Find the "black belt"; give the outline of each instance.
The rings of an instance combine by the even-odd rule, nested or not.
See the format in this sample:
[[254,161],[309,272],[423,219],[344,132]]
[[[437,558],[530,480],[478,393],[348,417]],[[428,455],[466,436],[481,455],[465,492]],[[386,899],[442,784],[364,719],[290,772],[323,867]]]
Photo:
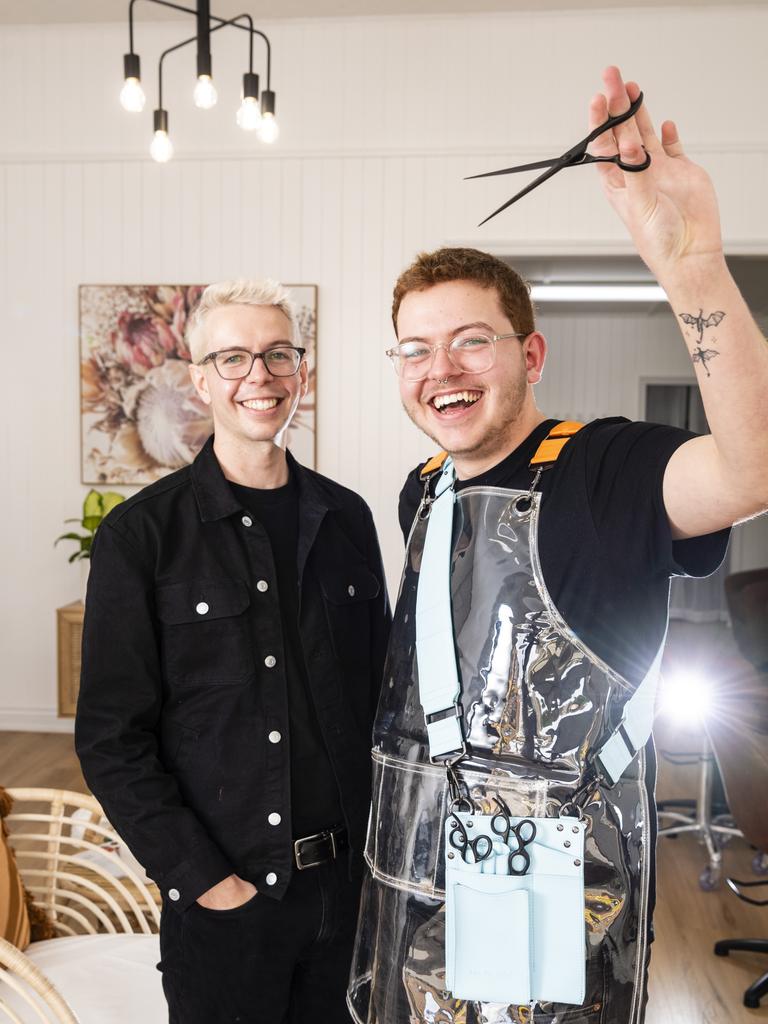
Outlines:
[[344,851],[348,848],[348,837],[345,827],[337,827],[294,841],[294,853],[296,865],[299,870],[304,870],[336,859]]

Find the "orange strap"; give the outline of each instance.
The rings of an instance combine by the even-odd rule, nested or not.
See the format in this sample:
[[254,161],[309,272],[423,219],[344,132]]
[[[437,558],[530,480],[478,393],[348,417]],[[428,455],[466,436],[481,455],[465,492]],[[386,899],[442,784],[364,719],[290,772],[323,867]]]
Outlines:
[[[551,429],[547,436],[539,445],[529,465],[532,468],[554,464],[567,443],[585,424],[574,421],[563,421]],[[448,455],[447,451],[442,451],[427,461],[420,473],[420,479],[424,480],[433,473],[441,468]]]
[[541,467],[546,468],[555,463],[567,443],[585,424],[574,421],[565,421],[553,427],[537,449],[529,465],[530,468]]
[[427,461],[420,472],[420,479],[424,480],[437,470],[440,469],[448,456],[447,451],[442,451]]

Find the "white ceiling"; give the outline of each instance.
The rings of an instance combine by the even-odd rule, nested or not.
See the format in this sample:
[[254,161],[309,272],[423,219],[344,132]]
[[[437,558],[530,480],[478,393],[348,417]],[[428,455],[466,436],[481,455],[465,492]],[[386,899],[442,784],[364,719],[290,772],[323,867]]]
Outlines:
[[[212,12],[219,16],[229,18],[245,11],[260,19],[323,17],[327,16],[448,14],[550,9],[555,10],[639,7],[645,6],[683,7],[728,6],[728,0],[652,0],[651,4],[640,0],[278,0],[212,0]],[[127,20],[128,0],[0,0],[0,23],[13,24],[46,23],[112,22]],[[182,15],[153,3],[141,2],[135,6],[136,19],[172,20]],[[767,6],[768,0],[741,0],[742,5]],[[183,6],[195,7],[195,0],[176,0]]]

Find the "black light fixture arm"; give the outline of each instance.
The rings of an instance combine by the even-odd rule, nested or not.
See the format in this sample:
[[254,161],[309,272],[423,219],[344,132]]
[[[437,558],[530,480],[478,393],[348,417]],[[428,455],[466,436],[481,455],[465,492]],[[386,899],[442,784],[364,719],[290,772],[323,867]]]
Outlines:
[[[227,25],[232,25],[250,33],[249,48],[250,71],[253,71],[253,36],[258,35],[265,41],[267,53],[267,61],[266,74],[267,88],[271,89],[271,44],[266,34],[254,27],[251,15],[246,13],[231,19],[221,19],[211,13],[210,20],[218,23],[211,32]],[[198,13],[196,9],[180,5],[167,0],[145,0],[153,3],[192,15],[196,17]],[[133,8],[137,0],[129,0],[129,53],[134,54]],[[244,18],[248,20],[249,25],[237,24]],[[197,36],[186,42],[196,41]]]
[[[167,49],[161,54],[158,63],[158,107],[162,108],[162,75],[164,59],[173,52],[192,44],[196,42],[198,37],[194,35]],[[249,71],[253,73],[253,34],[258,34],[257,30],[253,29],[251,15],[247,13],[238,14],[235,18],[224,20],[216,19],[221,22],[211,29],[212,33],[231,24],[245,29],[245,26],[237,25],[236,22],[242,19],[247,19],[251,24],[251,30],[249,60]]]
[[[196,16],[197,12],[194,8],[190,8],[174,3],[169,0],[148,0],[151,2]],[[134,50],[133,17],[133,10],[136,0],[129,0],[129,52],[133,54]]]

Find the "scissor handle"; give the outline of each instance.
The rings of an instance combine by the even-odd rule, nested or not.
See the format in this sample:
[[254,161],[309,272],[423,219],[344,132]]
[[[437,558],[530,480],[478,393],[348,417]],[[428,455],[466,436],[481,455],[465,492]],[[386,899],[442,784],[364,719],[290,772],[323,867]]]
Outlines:
[[469,844],[475,858],[475,862],[486,860],[491,855],[493,848],[492,840],[488,836],[481,834]]
[[469,845],[470,841],[467,832],[459,819],[455,819],[456,823],[455,827],[451,830],[448,836],[448,841],[451,846],[463,854]]
[[[514,852],[510,853],[508,860],[508,874],[514,876],[521,876],[526,875],[529,871],[531,862],[529,852],[522,847]],[[515,860],[522,857],[524,864],[522,868],[515,868]]]
[[[448,838],[449,844],[460,853],[465,863],[477,863],[487,859],[491,855],[493,847],[492,839],[483,834],[479,835],[474,839],[470,839],[466,830],[458,818],[457,824],[450,832]],[[470,851],[474,860],[468,860]]]
[[[517,825],[512,827],[511,831],[513,831],[517,839],[521,849],[531,844],[534,840],[537,834],[537,827],[534,821],[530,819],[522,819]],[[527,832],[527,838],[524,832]]]
[[492,817],[490,825],[492,831],[497,835],[501,837],[505,844],[508,840],[511,829],[511,822],[504,814],[498,813]]
[[596,156],[588,153],[584,153],[581,158],[573,162],[572,166],[578,166],[597,163],[613,163],[623,170],[629,172],[639,172],[648,168],[651,163],[651,156],[643,146],[645,154],[645,158],[642,163],[636,164],[630,164],[623,161],[618,153],[612,156]]

